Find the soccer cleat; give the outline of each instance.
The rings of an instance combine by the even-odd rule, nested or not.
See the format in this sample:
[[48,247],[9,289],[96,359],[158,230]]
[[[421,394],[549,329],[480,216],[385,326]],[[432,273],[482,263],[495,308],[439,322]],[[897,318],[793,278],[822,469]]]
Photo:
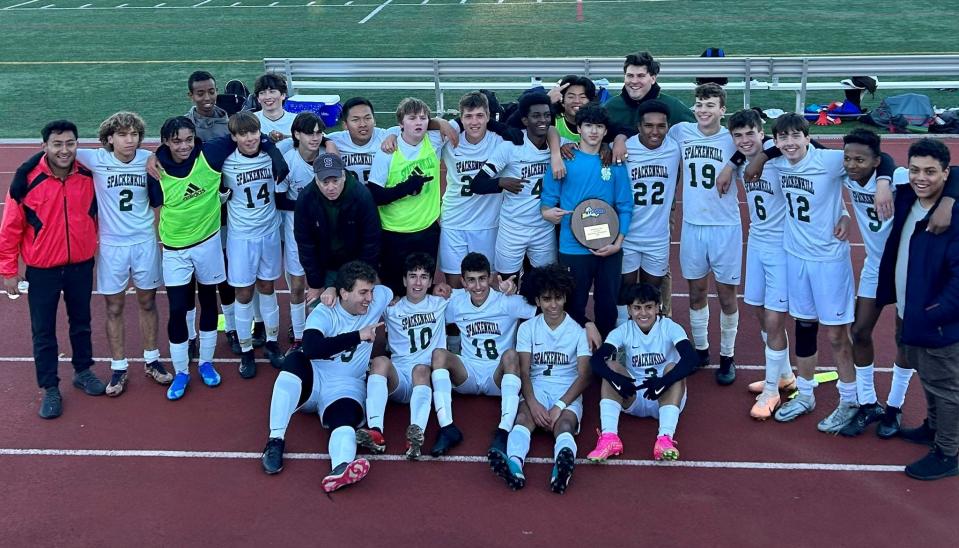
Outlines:
[[575,465],[575,456],[570,448],[564,447],[556,457],[551,475],[550,486],[551,491],[558,494],[564,494],[569,484]]
[[837,434],[850,423],[858,412],[859,406],[857,403],[850,403],[840,402],[835,410],[817,424],[817,428],[820,432]]
[[368,474],[370,467],[370,463],[365,459],[359,458],[349,463],[342,463],[335,468],[330,474],[323,478],[322,483],[322,488],[327,494],[337,490],[357,482],[364,478]]
[[[778,390],[782,392],[790,393],[796,390],[796,378],[794,375],[788,378],[780,378],[778,382]],[[763,392],[765,385],[765,380],[761,380],[748,384],[748,391],[755,394],[759,394]]]
[[189,383],[189,374],[178,372],[175,376],[167,392],[167,398],[172,401],[182,398]]
[[883,416],[880,421],[876,432],[878,437],[882,439],[889,439],[899,434],[901,429],[902,412],[900,408],[889,405],[887,405]]
[[204,362],[199,365],[198,370],[205,385],[209,387],[217,387],[221,382],[221,377],[214,367],[213,363],[209,362]]
[[598,430],[596,431],[599,436],[595,449],[587,455],[587,459],[593,462],[602,462],[613,456],[620,455],[624,452],[624,447],[617,433],[612,432],[608,433],[602,433]]
[[245,379],[250,379],[256,376],[256,363],[253,349],[242,353],[241,356],[241,360],[238,369],[240,376]]
[[763,421],[770,419],[782,400],[778,392],[773,394],[762,393],[757,397],[756,402],[750,410],[750,416],[755,419]]
[[161,385],[166,385],[171,383],[174,377],[173,373],[168,372],[159,361],[144,364],[144,372],[146,376],[151,378],[157,383]]
[[86,369],[73,375],[73,385],[82,390],[88,395],[97,396],[101,395],[105,393],[106,387],[102,381],[97,377],[93,373],[90,369]]
[[936,430],[930,427],[927,417],[919,427],[908,429],[900,429],[899,436],[907,441],[918,444],[933,446],[936,434]]
[[959,475],[959,459],[955,456],[946,456],[938,446],[934,446],[932,450],[924,457],[906,466],[904,471],[909,477],[920,480],[930,481]]
[[674,446],[678,444],[668,435],[661,435],[656,438],[653,450],[653,456],[655,460],[661,460],[674,461],[679,459],[679,450]]
[[710,362],[709,350],[708,349],[697,349],[696,351],[699,356],[700,360],[700,367],[707,367]]
[[58,386],[56,386],[46,388],[42,399],[40,408],[38,413],[41,418],[46,419],[53,419],[59,417],[62,413],[62,398]]
[[525,476],[518,462],[509,458],[503,451],[493,448],[488,453],[488,461],[492,471],[506,482],[507,486],[514,490],[522,489],[525,485]]
[[288,329],[288,341],[289,343],[293,343],[296,339],[294,333],[293,327],[291,325]]
[[861,405],[851,421],[838,432],[844,436],[853,437],[862,434],[869,425],[882,419],[885,414],[884,408],[878,403]]
[[781,422],[790,422],[801,416],[812,412],[815,408],[815,395],[806,396],[800,393],[794,398],[787,401],[775,412],[773,416],[776,421]]
[[284,354],[280,348],[277,341],[267,341],[263,347],[264,354],[269,360],[272,366],[277,369],[282,369],[284,362]]
[[490,450],[496,449],[504,453],[506,452],[506,447],[508,439],[509,432],[498,427],[494,434],[493,439],[491,443]]
[[445,454],[451,449],[460,444],[463,440],[463,436],[461,432],[453,423],[441,428],[438,434],[437,439],[431,449],[431,456],[438,457]]
[[111,379],[106,387],[105,392],[107,396],[114,397],[119,396],[124,390],[128,380],[128,375],[126,370],[116,370],[112,372]]
[[226,339],[230,346],[232,352],[237,355],[242,355],[242,349],[238,337],[237,332],[234,330],[225,332]]
[[422,428],[415,424],[410,424],[407,429],[406,434],[407,441],[406,458],[410,460],[416,460],[422,455],[422,447],[425,441],[424,433]]
[[302,340],[294,340],[289,347],[284,356],[284,357],[289,356],[295,352],[302,352]]
[[272,475],[281,472],[283,468],[283,454],[285,443],[284,439],[280,438],[270,438],[268,441],[262,454],[261,462],[265,473]]
[[720,366],[715,375],[716,381],[719,385],[724,386],[730,385],[735,381],[736,375],[736,370],[734,358],[733,356],[726,356],[720,355]]
[[188,340],[188,356],[190,361],[194,361],[198,359],[199,355],[199,345],[198,338],[194,338]]
[[356,443],[374,454],[381,454],[385,452],[386,448],[386,441],[381,431],[371,428],[361,428],[356,430]]
[[264,322],[254,322],[252,330],[252,344],[254,348],[260,348],[266,343],[265,326]]

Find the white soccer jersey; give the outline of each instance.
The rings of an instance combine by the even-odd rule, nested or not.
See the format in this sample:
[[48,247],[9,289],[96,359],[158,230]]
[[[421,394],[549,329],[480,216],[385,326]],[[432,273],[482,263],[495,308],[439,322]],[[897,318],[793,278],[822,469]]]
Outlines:
[[274,195],[275,185],[272,168],[272,161],[269,155],[261,151],[256,157],[247,157],[237,149],[224,162],[222,173],[225,186],[233,192],[227,204],[227,224],[229,237],[243,239],[257,239],[279,230],[279,217],[276,209]]
[[303,190],[315,181],[315,172],[312,165],[303,159],[302,155],[294,148],[283,155],[289,169],[289,174],[283,181],[276,185],[276,192],[286,192],[289,199],[295,201]]
[[448,300],[434,295],[427,295],[421,302],[413,304],[405,296],[394,305],[387,307],[384,316],[387,329],[389,347],[392,354],[391,358],[395,367],[409,371],[416,365],[430,365],[433,350],[446,347],[446,321],[445,317]]
[[436,157],[440,158],[447,142],[440,132],[435,130],[428,130],[423,140],[417,145],[411,145],[402,139],[399,128],[395,127],[387,130],[388,134],[393,134],[397,136],[395,153],[386,153],[379,151],[374,157],[368,182],[385,187],[389,177],[390,165],[394,154],[401,154],[403,158],[414,159],[418,157],[424,144],[428,138]]
[[461,358],[472,363],[492,368],[497,366],[502,353],[515,347],[516,327],[518,320],[532,318],[536,312],[536,308],[528,304],[524,298],[518,295],[507,296],[495,290],[491,290],[487,299],[481,306],[474,306],[470,298],[470,293],[462,289],[455,289],[446,310],[446,323],[455,323],[461,332]]
[[750,218],[750,224],[748,232],[749,243],[769,249],[781,250],[783,244],[785,220],[787,209],[786,199],[781,186],[778,171],[768,162],[764,167],[759,180],[754,182],[744,182],[744,187]]
[[610,332],[606,339],[606,343],[624,349],[627,359],[624,365],[635,379],[641,380],[651,376],[663,376],[665,365],[679,362],[680,356],[676,348],[677,343],[688,338],[683,328],[668,317],[661,317],[656,320],[649,333],[643,333],[634,320],[629,320]]
[[693,225],[716,225],[737,226],[741,225],[738,200],[738,191],[734,181],[729,191],[720,196],[715,187],[717,178],[736,151],[731,135],[726,128],[721,128],[715,135],[705,136],[694,122],[680,122],[671,127],[668,135],[678,142],[682,151],[683,173],[684,186],[683,193],[683,220]]
[[516,351],[530,353],[530,376],[533,382],[547,382],[568,387],[578,378],[577,362],[579,357],[591,355],[587,341],[585,329],[568,315],[555,330],[549,327],[541,313],[534,318],[520,325],[517,336]]
[[287,136],[292,136],[292,124],[297,114],[285,111],[282,116],[277,120],[271,120],[264,115],[264,111],[261,110],[254,113],[259,120],[261,125],[261,132],[268,135],[273,131],[277,131]]
[[528,180],[521,192],[516,194],[504,191],[501,210],[500,223],[513,229],[525,233],[535,232],[540,228],[552,226],[541,216],[541,196],[544,176],[550,168],[550,153],[548,148],[541,150],[530,142],[524,129],[524,144],[517,146],[510,142],[504,142],[498,146],[483,169],[491,176],[511,177]]
[[[881,220],[875,207],[875,198],[877,190],[876,174],[874,173],[870,179],[864,186],[846,176],[843,180],[845,186],[849,192],[853,208],[867,255],[875,260],[881,259],[886,241],[892,228],[892,219]],[[909,185],[908,168],[897,168],[894,173],[892,189],[895,193],[896,185]]]
[[[373,291],[373,299],[366,313],[361,315],[354,315],[346,311],[338,300],[333,307],[319,305],[311,312],[306,321],[305,330],[317,329],[326,337],[333,337],[361,329],[379,322],[387,306],[394,296],[392,292],[387,286],[377,285]],[[317,359],[311,360],[313,367],[319,369],[326,375],[333,375],[361,379],[365,379],[373,347],[372,341],[361,341],[357,346],[344,350],[327,360]]]
[[639,251],[651,245],[661,245],[669,240],[669,219],[677,184],[678,171],[681,167],[681,151],[677,141],[667,136],[660,147],[651,150],[642,144],[637,135],[626,140],[627,154],[627,166],[629,171],[633,196],[633,211],[629,232],[622,246],[628,250]]
[[150,206],[147,185],[146,163],[151,154],[148,150],[138,149],[132,161],[127,164],[121,161],[111,152],[103,148],[97,149],[77,149],[77,160],[90,169],[93,175],[98,214],[98,235],[100,243],[113,246],[130,246],[155,239],[154,214]]
[[344,130],[328,134],[327,138],[333,141],[340,153],[346,169],[354,173],[359,181],[364,185],[368,182],[373,163],[373,159],[389,132],[381,128],[374,128],[369,142],[364,145],[358,145],[353,142],[348,131]]
[[837,239],[833,232],[844,210],[842,200],[842,179],[846,176],[843,164],[844,153],[840,150],[815,149],[810,145],[804,158],[794,166],[783,156],[770,161],[778,171],[782,189],[787,201],[787,210],[783,246],[786,251],[802,259],[816,261],[833,261],[849,256],[849,242]]
[[[447,183],[442,203],[441,223],[444,228],[459,230],[483,230],[497,227],[502,199],[502,193],[479,195],[473,193],[470,185],[473,178],[492,156],[497,146],[504,142],[502,138],[493,132],[488,131],[478,144],[468,143],[465,134],[461,136],[458,147],[446,146],[441,157],[447,169]],[[454,125],[454,129],[459,130],[458,126]]]

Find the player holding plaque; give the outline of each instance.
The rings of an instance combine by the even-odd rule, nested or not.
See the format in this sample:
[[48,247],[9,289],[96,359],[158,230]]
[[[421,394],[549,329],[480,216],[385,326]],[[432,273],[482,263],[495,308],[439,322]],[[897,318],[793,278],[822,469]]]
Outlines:
[[[575,288],[567,307],[568,313],[579,323],[586,326],[591,345],[601,342],[597,335],[605,336],[614,328],[617,314],[616,305],[621,282],[622,244],[629,227],[633,208],[629,175],[623,165],[603,166],[598,154],[610,124],[606,109],[592,104],[581,108],[577,113],[576,121],[581,140],[572,160],[565,160],[567,173],[564,179],[556,180],[549,171],[545,176],[541,201],[541,211],[544,219],[560,226],[559,247],[559,262],[570,270],[575,280]],[[585,310],[591,286],[594,291],[594,307],[595,325],[587,320]]]

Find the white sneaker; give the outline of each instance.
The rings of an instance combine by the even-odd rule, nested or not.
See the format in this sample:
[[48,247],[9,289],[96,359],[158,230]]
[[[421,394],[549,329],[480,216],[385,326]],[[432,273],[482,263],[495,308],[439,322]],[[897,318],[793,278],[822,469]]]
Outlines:
[[819,423],[817,427],[820,432],[829,433],[837,433],[853,420],[859,408],[858,403],[850,403],[840,402],[836,409],[829,415]]
[[790,422],[801,416],[812,412],[815,408],[815,395],[806,396],[802,394],[798,394],[795,398],[789,400],[778,409],[774,415],[774,419],[779,422]]

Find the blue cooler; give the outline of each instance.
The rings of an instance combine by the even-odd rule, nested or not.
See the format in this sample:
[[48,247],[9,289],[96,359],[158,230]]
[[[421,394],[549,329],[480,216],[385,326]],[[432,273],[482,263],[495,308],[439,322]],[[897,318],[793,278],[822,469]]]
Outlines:
[[306,95],[298,94],[287,99],[284,105],[285,110],[292,113],[297,113],[305,111],[310,111],[320,116],[327,128],[331,128],[337,125],[342,109],[339,95]]

